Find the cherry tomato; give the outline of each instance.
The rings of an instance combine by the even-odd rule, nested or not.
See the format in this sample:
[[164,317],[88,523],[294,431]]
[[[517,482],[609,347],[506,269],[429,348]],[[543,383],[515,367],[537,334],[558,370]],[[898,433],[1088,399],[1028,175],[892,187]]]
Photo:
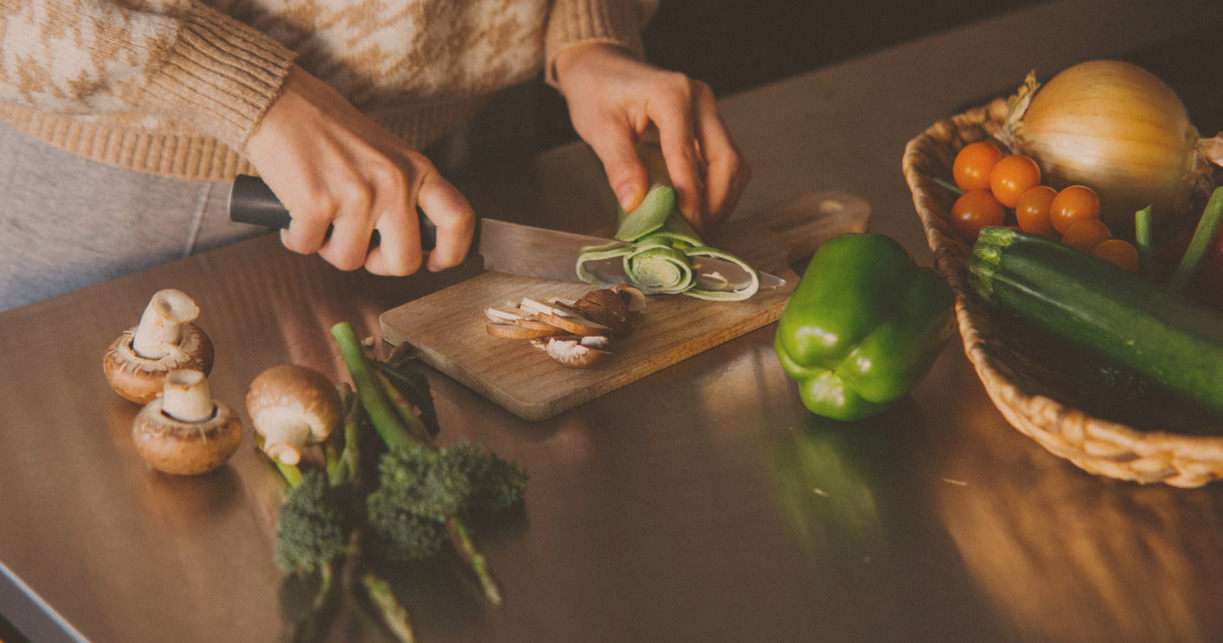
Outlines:
[[1058,192],[1049,186],[1039,185],[1026,190],[1022,193],[1015,207],[1016,220],[1020,229],[1027,232],[1044,236],[1050,236],[1054,230],[1050,219],[1050,205]]
[[1073,223],[1061,238],[1062,243],[1089,253],[1099,244],[1111,237],[1111,232],[1106,224],[1098,219],[1084,219]]
[[959,151],[953,163],[953,177],[956,184],[962,191],[986,190],[990,189],[990,173],[994,166],[1004,155],[998,147],[989,141],[978,141],[967,145]]
[[951,211],[951,221],[953,228],[969,241],[975,242],[981,229],[987,226],[995,226],[1002,225],[1005,219],[1005,209],[989,190],[975,190],[964,193],[953,205]]
[[1096,193],[1090,188],[1080,185],[1073,185],[1062,189],[1050,205],[1050,218],[1054,228],[1063,235],[1075,222],[1086,219],[1099,219],[1101,213],[1100,202]]
[[1041,184],[1041,173],[1038,165],[1029,157],[1022,155],[1010,155],[1002,158],[994,166],[990,174],[990,186],[995,198],[1007,208],[1014,208],[1023,192]]
[[1135,246],[1122,239],[1108,239],[1098,244],[1091,250],[1091,254],[1110,262],[1119,267],[1130,272],[1138,272],[1140,267],[1140,258],[1139,253]]

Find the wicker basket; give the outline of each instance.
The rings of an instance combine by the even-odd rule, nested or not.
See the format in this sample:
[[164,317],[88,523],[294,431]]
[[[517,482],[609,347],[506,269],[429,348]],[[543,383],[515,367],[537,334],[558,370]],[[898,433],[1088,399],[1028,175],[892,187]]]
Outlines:
[[956,292],[956,312],[965,351],[995,405],[1013,426],[1054,454],[1091,473],[1119,479],[1148,483],[1162,482],[1177,487],[1197,487],[1223,476],[1223,437],[1208,429],[1170,417],[1168,424],[1153,430],[1098,418],[1059,398],[1057,387],[1048,382],[1042,368],[1008,344],[980,300],[972,292],[965,278],[971,247],[956,236],[949,224],[948,213],[956,195],[936,182],[935,177],[950,181],[954,156],[965,144],[992,137],[1005,120],[1005,103],[1002,99],[938,122],[907,144],[902,166],[935,259],[935,266]]

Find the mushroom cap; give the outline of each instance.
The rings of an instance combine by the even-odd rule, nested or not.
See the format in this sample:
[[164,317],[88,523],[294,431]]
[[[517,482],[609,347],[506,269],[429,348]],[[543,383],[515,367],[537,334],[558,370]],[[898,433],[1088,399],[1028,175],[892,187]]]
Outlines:
[[132,347],[137,327],[126,330],[110,344],[103,357],[103,368],[109,384],[122,397],[139,404],[147,404],[162,392],[166,375],[173,370],[184,369],[198,370],[208,375],[212,368],[215,354],[213,344],[205,332],[194,324],[186,323],[181,326],[181,341],[162,358],[152,359],[138,355]]
[[[269,448],[288,442],[298,447],[308,444],[317,444],[326,440],[341,422],[343,410],[338,390],[327,376],[316,370],[295,364],[284,364],[268,368],[252,381],[246,397],[246,407],[254,430],[266,438],[265,451],[273,455]],[[296,460],[290,461],[292,454],[288,454],[290,459],[280,458],[284,463],[295,464]]]
[[575,302],[573,308],[592,320],[609,328],[614,333],[618,335],[627,335],[632,331],[631,314],[628,301],[617,292],[607,289],[597,289],[589,292]]
[[164,472],[177,475],[198,475],[218,469],[239,449],[243,433],[242,421],[227,405],[214,401],[215,410],[213,416],[204,422],[185,422],[172,418],[162,411],[162,398],[157,398],[145,405],[137,415],[133,424],[132,435],[138,453],[151,467]]

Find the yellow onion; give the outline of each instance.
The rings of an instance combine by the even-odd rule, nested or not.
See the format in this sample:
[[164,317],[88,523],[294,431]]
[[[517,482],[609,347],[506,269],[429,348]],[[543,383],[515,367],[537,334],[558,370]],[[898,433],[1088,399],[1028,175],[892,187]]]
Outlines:
[[1109,60],[1083,62],[1063,70],[1041,87],[1032,73],[1009,103],[1007,122],[998,137],[1015,151],[1031,156],[1040,165],[1045,181],[1056,189],[1075,184],[1090,186],[1100,197],[1103,217],[1115,234],[1132,235],[1135,212],[1150,205],[1156,225],[1190,209],[1196,194],[1205,194],[1211,187],[1211,164],[1223,161],[1223,134],[1213,139],[1201,139],[1184,105],[1174,91],[1154,75],[1132,64]]

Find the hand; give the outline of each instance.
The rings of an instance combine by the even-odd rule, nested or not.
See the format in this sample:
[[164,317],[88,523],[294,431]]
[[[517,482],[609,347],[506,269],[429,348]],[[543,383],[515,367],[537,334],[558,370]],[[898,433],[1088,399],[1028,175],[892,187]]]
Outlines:
[[725,220],[731,214],[750,177],[750,171],[717,112],[714,96],[708,85],[679,73],[666,71],[636,59],[630,53],[614,45],[598,43],[578,46],[560,53],[556,61],[556,80],[567,101],[574,129],[593,149],[601,160],[612,188],[626,212],[639,205],[649,186],[647,171],[633,148],[636,141],[656,133],[676,193],[679,210],[699,230]]
[[[272,105],[246,145],[246,153],[266,183],[287,207],[293,219],[281,236],[284,246],[302,254],[316,253],[343,271],[364,268],[380,275],[408,275],[419,269],[423,261],[417,213],[418,205],[437,227],[436,248],[429,254],[427,266],[432,272],[453,266],[463,261],[474,231],[474,211],[460,192],[440,175],[431,162],[359,112],[334,89],[296,66],[292,67],[280,98]],[[379,231],[380,244],[370,247],[373,230]]]

